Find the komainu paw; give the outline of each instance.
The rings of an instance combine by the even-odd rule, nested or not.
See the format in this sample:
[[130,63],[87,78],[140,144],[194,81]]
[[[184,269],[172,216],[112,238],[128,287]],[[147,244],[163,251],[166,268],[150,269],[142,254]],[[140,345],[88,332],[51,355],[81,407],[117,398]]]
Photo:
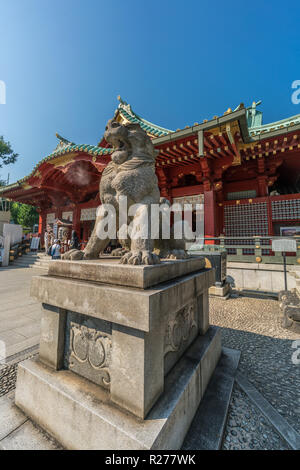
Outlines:
[[63,254],[61,258],[64,260],[82,260],[84,257],[84,252],[76,249],[72,250],[71,250]]
[[123,264],[141,265],[142,263],[142,253],[140,252],[133,252],[129,251],[129,252],[122,256],[121,260],[119,261]]
[[158,264],[160,263],[160,259],[159,256],[152,252],[147,251],[143,251],[142,254],[142,264],[147,265],[151,265]]
[[188,256],[184,250],[173,250],[169,252],[167,256],[167,259],[184,259],[188,257]]

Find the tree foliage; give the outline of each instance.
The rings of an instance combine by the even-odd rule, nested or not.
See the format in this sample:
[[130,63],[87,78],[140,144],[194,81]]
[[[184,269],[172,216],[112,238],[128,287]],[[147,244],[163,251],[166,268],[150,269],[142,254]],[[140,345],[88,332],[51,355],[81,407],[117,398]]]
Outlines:
[[3,137],[4,136],[0,136],[0,168],[4,165],[15,163],[18,157],[18,154],[14,152],[12,148],[10,143],[5,141]]
[[34,224],[38,223],[39,219],[39,216],[37,211],[35,207],[29,205],[23,204],[16,202],[14,202],[11,206],[11,213],[13,221],[17,224],[22,225],[22,227],[28,228],[28,227],[32,228]]
[[[10,142],[5,141],[3,137],[4,136],[0,136],[0,168],[4,167],[2,166],[4,165],[8,165],[16,162],[17,158],[18,158],[18,154],[14,152],[11,146]],[[0,178],[0,186],[1,186],[5,185],[5,181]]]

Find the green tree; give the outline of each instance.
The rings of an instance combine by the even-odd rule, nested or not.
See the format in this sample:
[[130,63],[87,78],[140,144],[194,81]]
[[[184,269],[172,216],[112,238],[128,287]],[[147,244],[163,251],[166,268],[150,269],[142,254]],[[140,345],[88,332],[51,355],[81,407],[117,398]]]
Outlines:
[[35,207],[29,205],[23,204],[16,202],[14,202],[11,206],[11,213],[13,221],[17,224],[22,225],[22,227],[28,228],[28,227],[32,228],[34,224],[38,223],[39,219],[39,216],[37,211]]
[[[0,168],[4,167],[2,166],[4,165],[8,165],[16,162],[17,158],[18,158],[18,154],[14,152],[11,146],[10,142],[5,141],[3,137],[4,136],[0,136]],[[0,186],[4,185],[5,183],[0,177]]]

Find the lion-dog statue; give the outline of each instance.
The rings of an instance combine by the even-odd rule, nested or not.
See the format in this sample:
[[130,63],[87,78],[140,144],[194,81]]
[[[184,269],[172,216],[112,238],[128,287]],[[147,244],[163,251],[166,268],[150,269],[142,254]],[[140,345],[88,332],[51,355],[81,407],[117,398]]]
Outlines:
[[128,216],[127,223],[132,223],[133,228],[138,227],[144,221],[143,217],[148,217],[148,237],[127,237],[127,239],[118,238],[123,248],[120,263],[138,265],[144,264],[151,265],[159,263],[161,258],[167,258],[178,259],[186,257],[184,239],[174,239],[174,235],[168,240],[163,240],[159,233],[157,239],[151,239],[151,204],[169,203],[161,199],[155,169],[155,158],[156,152],[149,136],[138,124],[130,123],[123,125],[112,118],[107,124],[104,136],[106,140],[114,149],[111,157],[111,161],[104,170],[101,178],[99,191],[102,205],[97,212],[95,226],[88,243],[83,251],[70,250],[61,257],[68,260],[97,259],[110,242],[109,236],[100,238],[99,233],[104,233],[104,227],[107,223],[107,211],[100,209],[104,204],[110,204],[115,208],[117,224],[116,229],[119,230],[119,206],[120,196],[127,196],[128,213],[130,214],[130,207],[136,204],[140,204],[140,209],[132,216]]

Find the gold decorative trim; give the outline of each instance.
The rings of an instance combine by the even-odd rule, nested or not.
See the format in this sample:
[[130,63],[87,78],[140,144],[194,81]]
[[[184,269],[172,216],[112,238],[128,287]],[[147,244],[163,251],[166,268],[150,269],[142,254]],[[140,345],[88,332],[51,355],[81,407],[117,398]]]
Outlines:
[[65,154],[61,156],[57,157],[51,161],[48,162],[55,167],[61,166],[65,166],[66,165],[72,161],[75,155],[76,154],[72,152],[72,153]]
[[23,182],[22,187],[24,190],[31,189],[32,189],[32,186],[26,183],[24,183]]

